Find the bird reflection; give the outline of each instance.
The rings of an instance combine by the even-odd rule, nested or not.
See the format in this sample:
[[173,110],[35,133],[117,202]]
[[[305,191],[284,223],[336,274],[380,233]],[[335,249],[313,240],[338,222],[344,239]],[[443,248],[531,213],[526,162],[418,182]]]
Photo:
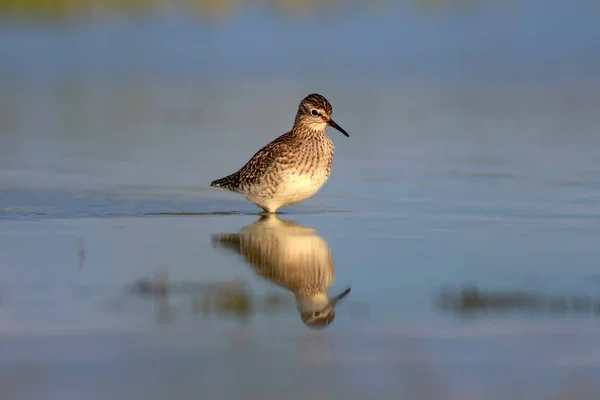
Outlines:
[[303,322],[309,327],[319,329],[327,327],[335,318],[334,306],[350,292],[350,287],[334,297],[329,297],[327,290],[333,283],[335,278],[332,254],[326,241],[314,229],[303,226],[293,221],[280,219],[274,214],[264,216],[238,233],[212,235],[213,246],[229,249],[243,256],[259,276],[276,284],[292,292],[295,296],[297,308]]

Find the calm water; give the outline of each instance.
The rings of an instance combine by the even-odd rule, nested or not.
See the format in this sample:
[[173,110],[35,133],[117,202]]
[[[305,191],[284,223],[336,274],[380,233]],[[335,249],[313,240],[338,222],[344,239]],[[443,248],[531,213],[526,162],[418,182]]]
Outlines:
[[[101,19],[78,23],[31,24],[25,21],[5,23],[0,30],[0,399],[161,399],[168,398],[335,399],[339,398],[476,399],[596,399],[600,394],[600,308],[583,313],[490,312],[470,318],[440,310],[434,302],[441,289],[471,284],[486,290],[519,290],[600,299],[600,132],[600,39],[595,34],[600,11],[594,2],[528,1],[502,6],[489,3],[430,11],[406,3],[371,6],[339,3],[327,15],[279,13],[270,8],[245,6],[220,21],[208,21],[175,10],[137,19]],[[258,276],[244,258],[213,245],[214,234],[236,233],[259,222],[258,209],[240,196],[208,188],[208,182],[237,170],[258,148],[290,128],[299,100],[316,90],[333,102],[335,120],[351,134],[349,139],[332,130],[336,153],[331,181],[311,200],[285,209],[279,218],[300,224],[322,248],[292,238],[285,243],[315,257],[330,249],[336,270],[331,295],[351,286],[352,292],[336,306],[336,320],[322,332],[309,329],[300,321],[291,293]],[[267,295],[279,295],[281,304],[270,310],[258,307],[246,317],[199,312],[198,303],[209,287],[234,287],[236,281],[247,284],[256,305]],[[151,278],[165,270],[174,288],[166,298],[138,295],[130,289],[141,279]],[[275,237],[288,238],[276,228]]]

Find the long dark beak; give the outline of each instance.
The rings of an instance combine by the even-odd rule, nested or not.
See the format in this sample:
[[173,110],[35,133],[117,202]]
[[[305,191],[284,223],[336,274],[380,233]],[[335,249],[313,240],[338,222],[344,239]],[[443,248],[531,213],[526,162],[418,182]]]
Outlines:
[[345,297],[351,290],[350,286],[349,288],[346,289],[338,295],[331,299],[330,302],[332,306],[335,306],[335,304]]
[[330,119],[327,124],[332,127],[339,131],[347,137],[349,137],[349,134],[341,127],[334,121],[331,119]]

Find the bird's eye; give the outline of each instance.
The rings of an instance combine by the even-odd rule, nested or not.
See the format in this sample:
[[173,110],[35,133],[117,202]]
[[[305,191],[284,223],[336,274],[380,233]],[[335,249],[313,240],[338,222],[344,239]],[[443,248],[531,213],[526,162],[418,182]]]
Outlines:
[[311,111],[312,115],[317,116],[319,115],[319,112],[316,110],[314,109]]

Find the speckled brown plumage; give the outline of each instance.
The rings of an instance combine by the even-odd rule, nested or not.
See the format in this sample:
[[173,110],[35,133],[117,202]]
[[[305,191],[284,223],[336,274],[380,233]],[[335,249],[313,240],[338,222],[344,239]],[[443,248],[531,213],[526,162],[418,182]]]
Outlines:
[[264,217],[238,233],[213,235],[213,245],[229,249],[241,255],[253,268],[257,275],[273,283],[294,293],[299,311],[304,322],[313,327],[317,327],[329,324],[335,316],[333,305],[338,300],[330,301],[326,290],[334,283],[335,275],[332,254],[326,241],[313,229],[269,215]]
[[256,152],[248,162],[236,172],[225,177],[211,182],[210,186],[226,189],[241,194],[253,203],[271,213],[278,209],[304,200],[315,194],[328,181],[331,171],[334,153],[334,145],[325,132],[326,125],[334,127],[347,136],[349,135],[331,119],[332,105],[320,94],[310,94],[300,102],[292,130],[280,136]]

